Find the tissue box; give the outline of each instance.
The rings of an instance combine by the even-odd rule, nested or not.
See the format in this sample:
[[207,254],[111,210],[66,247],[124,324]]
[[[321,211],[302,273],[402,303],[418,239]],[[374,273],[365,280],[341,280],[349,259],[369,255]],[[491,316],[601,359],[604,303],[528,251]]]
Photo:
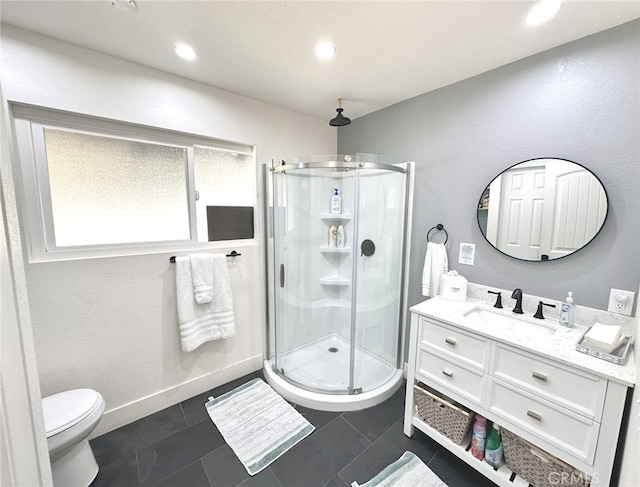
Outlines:
[[462,276],[458,275],[456,271],[451,271],[447,274],[443,274],[441,282],[441,297],[446,300],[455,301],[466,301],[467,287],[467,279]]

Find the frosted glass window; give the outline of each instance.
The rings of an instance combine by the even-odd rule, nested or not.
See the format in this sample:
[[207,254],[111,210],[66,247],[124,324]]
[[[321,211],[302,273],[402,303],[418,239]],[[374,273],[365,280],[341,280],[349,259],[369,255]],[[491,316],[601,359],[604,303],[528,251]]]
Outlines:
[[188,190],[187,148],[46,128],[44,133],[55,241],[57,247],[187,240],[191,239]]
[[[28,244],[30,262],[37,262],[170,251],[192,251],[200,247],[210,249],[209,241],[253,239],[256,196],[256,168],[253,146],[190,134],[20,105],[12,105],[20,177],[25,204],[20,208]],[[208,220],[208,208],[213,214]]]
[[198,241],[207,241],[209,236],[213,232],[208,231],[207,207],[217,207],[221,206],[236,207],[254,207],[255,201],[255,168],[253,154],[201,146],[194,146],[194,163],[195,185],[199,196],[196,205],[198,236]]

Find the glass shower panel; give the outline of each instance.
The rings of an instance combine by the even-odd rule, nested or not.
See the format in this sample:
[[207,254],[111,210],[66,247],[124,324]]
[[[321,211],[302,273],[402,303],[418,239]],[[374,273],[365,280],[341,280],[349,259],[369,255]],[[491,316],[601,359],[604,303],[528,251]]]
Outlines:
[[[372,390],[387,382],[398,370],[399,336],[399,323],[401,315],[403,254],[404,248],[406,175],[396,172],[371,170],[360,173],[359,182],[358,227],[358,245],[356,273],[357,278],[355,310],[354,387],[365,392]],[[369,256],[359,250],[361,243],[368,240],[374,243],[375,251]]]
[[347,249],[340,249],[329,246],[330,227],[342,225],[347,231],[351,217],[345,208],[348,197],[343,203],[343,215],[331,215],[329,206],[333,188],[338,187],[341,192],[350,179],[334,169],[303,169],[273,173],[274,205],[274,235],[275,271],[273,276],[275,293],[275,354],[271,363],[283,377],[309,390],[345,392],[349,385],[350,301],[351,254]]

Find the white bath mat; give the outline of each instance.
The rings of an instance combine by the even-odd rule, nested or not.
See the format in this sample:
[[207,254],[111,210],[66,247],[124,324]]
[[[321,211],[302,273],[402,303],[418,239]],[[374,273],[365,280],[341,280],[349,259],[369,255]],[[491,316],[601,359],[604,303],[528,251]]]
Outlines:
[[250,475],[255,475],[311,433],[315,428],[268,385],[260,379],[255,379],[223,395],[209,400],[205,405],[210,417],[226,441],[243,464]]
[[389,487],[393,486],[398,487],[447,487],[432,470],[427,467],[416,455],[411,452],[407,451],[396,461],[383,470],[372,479],[364,484],[351,483],[352,487]]

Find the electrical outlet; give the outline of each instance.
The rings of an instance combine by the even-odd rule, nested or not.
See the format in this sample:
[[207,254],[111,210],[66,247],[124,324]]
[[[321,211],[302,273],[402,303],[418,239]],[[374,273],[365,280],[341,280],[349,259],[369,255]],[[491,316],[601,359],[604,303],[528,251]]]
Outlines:
[[612,288],[610,292],[608,311],[629,316],[631,316],[635,297],[635,292],[620,290]]

